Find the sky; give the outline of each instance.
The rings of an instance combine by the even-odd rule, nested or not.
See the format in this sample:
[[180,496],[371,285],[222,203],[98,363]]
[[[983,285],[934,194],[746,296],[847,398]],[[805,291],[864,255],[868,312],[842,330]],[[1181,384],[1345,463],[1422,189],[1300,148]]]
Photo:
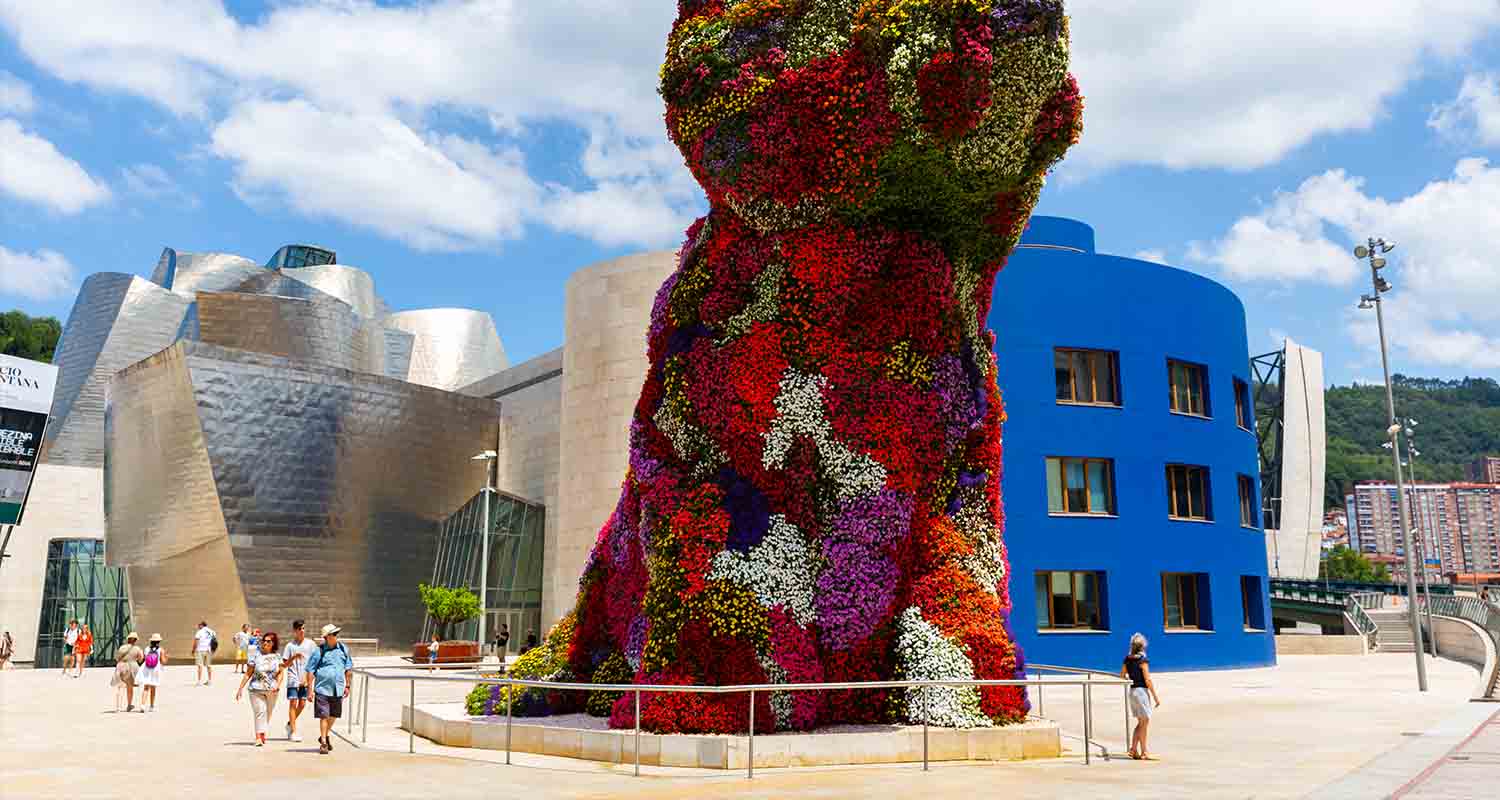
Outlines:
[[[397,309],[458,306],[490,311],[515,364],[561,344],[564,283],[575,269],[645,249],[673,249],[706,202],[665,135],[654,85],[675,4],[667,0],[434,0],[426,2],[186,0],[0,0],[0,306],[66,318],[82,279],[100,270],[148,275],[162,250],[234,252],[262,262],[284,243],[321,243],[375,276],[380,293]],[[1203,273],[1232,287],[1246,304],[1251,351],[1274,351],[1287,336],[1324,353],[1330,383],[1378,382],[1380,366],[1373,316],[1355,307],[1370,283],[1349,249],[1372,235],[1398,243],[1385,274],[1395,288],[1386,300],[1393,370],[1411,375],[1500,377],[1500,264],[1489,236],[1500,234],[1500,3],[1495,0],[1260,0],[1254,3],[1189,0],[1071,0],[1074,70],[1086,98],[1084,139],[1052,176],[1036,213],[1080,218],[1096,227],[1101,251],[1144,258]]]

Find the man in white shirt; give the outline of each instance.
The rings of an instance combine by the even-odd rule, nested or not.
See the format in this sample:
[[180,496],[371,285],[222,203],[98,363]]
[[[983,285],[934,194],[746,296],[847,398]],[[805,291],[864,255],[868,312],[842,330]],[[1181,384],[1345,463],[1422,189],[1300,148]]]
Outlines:
[[69,622],[69,626],[64,635],[65,648],[63,662],[63,675],[67,675],[74,662],[74,650],[80,634],[79,622],[76,618]]
[[[212,673],[213,643],[217,637],[215,632],[207,625],[206,621],[200,621],[197,630],[194,635],[194,653],[197,670],[198,681],[203,685],[211,685]],[[203,680],[205,669],[207,673],[207,679]]]
[[296,724],[310,697],[310,690],[305,681],[305,667],[308,659],[318,648],[318,643],[305,636],[304,621],[299,619],[292,622],[292,635],[290,640],[285,646],[282,653],[283,665],[286,670],[286,680],[288,704],[288,721],[286,725],[288,741],[300,742],[303,738],[296,732]]

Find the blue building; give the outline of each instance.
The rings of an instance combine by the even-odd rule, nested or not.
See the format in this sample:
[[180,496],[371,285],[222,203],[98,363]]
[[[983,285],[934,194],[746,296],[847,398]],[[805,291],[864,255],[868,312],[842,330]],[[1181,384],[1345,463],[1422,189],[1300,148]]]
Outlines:
[[1153,666],[1164,671],[1274,665],[1275,651],[1269,613],[1266,549],[1260,518],[1258,468],[1244,308],[1232,291],[1198,274],[1140,260],[1096,254],[1093,228],[1072,220],[1036,216],[996,284],[989,323],[997,335],[998,378],[1009,416],[1004,435],[1004,495],[1015,634],[1030,662],[1118,669],[1133,632],[1146,634]]

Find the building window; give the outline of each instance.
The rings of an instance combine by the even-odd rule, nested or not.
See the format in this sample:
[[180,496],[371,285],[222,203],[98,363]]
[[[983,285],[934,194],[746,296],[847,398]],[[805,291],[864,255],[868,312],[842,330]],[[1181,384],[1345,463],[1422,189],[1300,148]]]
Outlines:
[[1175,413],[1208,417],[1208,399],[1206,394],[1205,367],[1176,360],[1168,360],[1170,392],[1170,409]]
[[1252,407],[1248,383],[1235,378],[1234,386],[1236,421],[1239,427],[1246,430],[1253,430]]
[[1267,629],[1265,623],[1265,612],[1261,580],[1258,576],[1242,576],[1241,581],[1243,616],[1243,626],[1245,630],[1256,631],[1263,631]]
[[1096,571],[1038,571],[1035,576],[1037,625],[1039,630],[1065,629],[1108,630],[1104,599],[1105,573]]
[[1213,518],[1211,514],[1208,469],[1200,466],[1180,465],[1168,465],[1166,469],[1166,477],[1169,499],[1169,516],[1174,519],[1209,521]]
[[1256,504],[1256,496],[1254,479],[1245,475],[1238,475],[1238,483],[1240,518],[1241,526],[1249,528],[1259,528]]
[[1056,348],[1054,359],[1057,401],[1061,403],[1088,405],[1119,406],[1118,354],[1110,351],[1062,348]]
[[1204,573],[1162,573],[1164,627],[1168,630],[1212,630],[1209,608],[1208,575]]
[[1107,459],[1056,457],[1046,459],[1049,511],[1053,514],[1076,514],[1113,515],[1115,511],[1113,462]]
[[70,619],[89,624],[94,640],[88,666],[113,665],[115,650],[123,643],[130,628],[130,609],[126,594],[123,568],[105,566],[104,541],[92,539],[54,539],[49,542],[44,578],[34,666],[38,668],[61,667],[65,649],[64,638]]

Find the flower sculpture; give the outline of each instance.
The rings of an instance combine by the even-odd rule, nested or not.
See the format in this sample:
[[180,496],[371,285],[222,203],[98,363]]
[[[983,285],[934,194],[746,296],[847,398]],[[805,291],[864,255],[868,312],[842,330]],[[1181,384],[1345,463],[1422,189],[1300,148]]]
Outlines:
[[[704,685],[1019,677],[1023,659],[1008,629],[1009,596],[1000,489],[1002,407],[986,319],[994,277],[1019,239],[1049,170],[1080,136],[1082,100],[1068,69],[1067,23],[1060,0],[681,0],[660,76],[669,133],[710,198],[711,212],[689,229],[678,267],[658,293],[647,338],[650,370],[633,417],[630,466],[617,508],[600,533],[581,580],[576,609],[520,666],[519,673],[577,681]],[[973,727],[1021,720],[1029,708],[1023,689],[1006,688],[758,693],[757,730],[807,729],[829,723],[902,721]],[[743,732],[750,722],[746,695],[646,694],[642,726],[661,732]],[[634,724],[634,696],[577,698],[533,690],[516,707],[532,714],[589,708],[622,727]],[[484,688],[471,706],[503,711],[503,692]]]

